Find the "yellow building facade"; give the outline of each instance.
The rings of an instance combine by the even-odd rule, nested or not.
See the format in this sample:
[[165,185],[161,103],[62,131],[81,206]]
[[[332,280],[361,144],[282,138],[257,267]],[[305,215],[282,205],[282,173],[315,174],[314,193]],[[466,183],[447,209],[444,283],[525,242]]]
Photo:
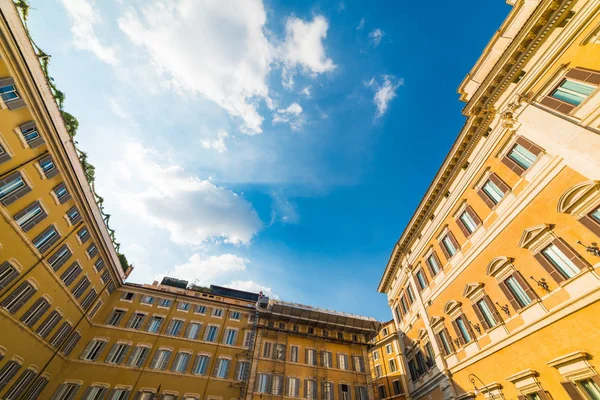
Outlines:
[[[510,0],[513,9],[459,88],[467,121],[391,255],[378,289],[387,295],[401,337],[400,341],[409,378],[407,399],[600,399],[600,302],[600,252],[595,244],[600,240],[600,5],[597,1]],[[426,360],[431,351],[432,363]]]
[[380,400],[388,399],[397,400],[401,400],[405,399],[405,389],[408,383],[406,371],[398,335],[395,323],[392,319],[386,323],[382,324],[377,336],[372,339],[368,354],[371,373],[375,397]]
[[0,0],[0,399],[98,400],[102,399],[223,400],[270,397],[333,400],[374,400],[367,356],[368,341],[376,334],[380,324],[373,319],[262,298],[257,294],[213,286],[204,289],[170,277],[147,286],[124,282],[132,267],[123,264],[115,248],[51,90],[12,0]]

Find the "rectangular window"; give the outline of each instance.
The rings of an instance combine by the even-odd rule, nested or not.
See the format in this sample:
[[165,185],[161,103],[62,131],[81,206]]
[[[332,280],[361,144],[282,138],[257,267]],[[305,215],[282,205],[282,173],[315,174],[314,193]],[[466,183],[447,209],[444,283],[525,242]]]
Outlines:
[[53,347],[57,348],[63,341],[71,330],[71,326],[68,322],[64,322],[57,331],[54,335],[50,341],[50,343]]
[[368,400],[368,392],[367,387],[363,386],[357,386],[356,388],[357,392],[357,396],[356,400]]
[[127,362],[127,365],[134,366],[140,368],[144,365],[146,359],[150,351],[150,348],[143,346],[136,346],[133,350]]
[[390,359],[388,362],[389,364],[389,368],[392,373],[397,371],[397,368],[396,363],[394,359]]
[[537,156],[531,152],[531,151],[520,144],[516,143],[510,151],[507,156],[514,162],[522,168],[526,170],[537,160]]
[[101,280],[103,284],[105,284],[110,281],[110,276],[109,271],[104,271],[104,272],[101,277]]
[[106,341],[102,340],[91,340],[83,352],[80,357],[81,359],[89,361],[93,361],[97,360],[106,345]]
[[416,277],[419,284],[420,289],[423,290],[428,286],[428,283],[426,279],[422,270],[418,270],[416,274]]
[[90,236],[88,231],[87,228],[83,227],[77,233],[79,239],[82,243],[86,241]]
[[323,360],[323,366],[326,367],[330,368],[333,367],[332,357],[332,353],[328,351],[324,351],[322,354]]
[[197,305],[194,312],[200,314],[205,314],[206,312],[206,306],[202,305]]
[[287,377],[287,390],[286,395],[290,397],[298,397],[299,393],[299,378]]
[[208,355],[202,355],[198,354],[196,358],[195,364],[193,368],[192,373],[198,375],[206,375],[206,372],[209,364],[210,358]]
[[378,360],[379,358],[379,356],[378,351],[373,351],[372,354],[373,360]]
[[104,268],[105,264],[103,260],[101,259],[99,259],[95,262],[94,267],[97,273],[98,272],[99,272]]
[[69,286],[70,284],[74,282],[77,277],[82,272],[82,268],[81,267],[77,261],[76,261],[61,275],[61,279],[65,285],[65,286]]
[[106,325],[114,326],[118,326],[120,323],[122,319],[125,314],[125,310],[120,310],[118,309],[113,311],[113,312],[109,318],[106,323]]
[[465,228],[468,232],[470,234],[472,234],[477,228],[477,224],[472,217],[468,212],[464,211],[460,216],[460,220]]
[[323,382],[323,387],[322,396],[323,400],[333,400],[333,383],[331,382]]
[[346,370],[348,369],[347,356],[346,354],[338,354],[338,368],[343,369],[341,370]]
[[272,347],[272,343],[270,342],[264,342],[263,347],[262,357],[267,358],[271,358]]
[[565,79],[552,93],[550,96],[557,99],[572,105],[577,106],[585,100],[589,95],[595,91],[596,87],[592,85],[587,84],[569,79]]
[[134,329],[138,330],[142,328],[144,322],[146,317],[146,314],[135,312],[131,317],[129,321],[126,326],[127,328]]
[[64,355],[68,356],[77,344],[81,338],[81,334],[77,332],[73,332],[70,336],[65,342],[64,346],[62,346],[62,350],[61,351]]
[[476,303],[476,304],[481,314],[481,315],[487,324],[489,328],[493,327],[497,325],[497,322],[493,314],[486,301],[485,300],[481,300]]
[[[86,390],[81,400],[96,400],[105,399],[109,388],[102,386],[89,386]],[[117,391],[115,388],[111,393],[109,400],[114,400],[112,399],[120,400],[122,397],[114,397]]]
[[427,263],[430,269],[430,270],[434,276],[438,274],[441,269],[441,267],[439,264],[437,257],[432,253],[431,255],[427,257]]
[[600,207],[599,207],[594,210],[594,211],[589,214],[596,222],[600,223]]
[[46,214],[38,200],[20,212],[16,214],[14,218],[17,224],[26,232],[28,231],[38,223],[45,218],[47,214]]
[[68,218],[72,226],[80,220],[80,215],[76,207],[72,207],[72,208],[68,210],[66,214]]
[[49,262],[53,270],[56,271],[73,255],[67,245],[65,244],[58,249],[52,256],[48,258],[48,262]]
[[182,329],[184,324],[184,321],[175,319],[172,319],[169,327],[167,330],[166,334],[172,336],[178,336]]
[[445,249],[448,255],[451,257],[456,254],[457,250],[457,249],[453,242],[448,235],[446,235],[442,238],[441,242]]
[[148,305],[152,305],[154,301],[154,298],[151,296],[146,296],[148,295],[141,297],[140,303]]
[[72,383],[64,383],[59,386],[57,390],[54,394],[51,400],[70,400],[74,399],[81,386],[80,384]]
[[[400,299],[400,303],[402,310],[403,313],[406,314],[408,313],[409,309],[408,305],[406,301],[405,296],[402,296]],[[400,317],[399,319],[401,319]]]
[[352,360],[353,368],[354,371],[363,372],[364,372],[364,363],[363,358],[364,357],[355,355],[356,356],[352,356]]
[[49,172],[55,169],[56,167],[52,159],[50,158],[45,158],[47,159],[40,160],[39,164],[42,170],[46,176],[47,176]]
[[376,378],[380,378],[382,376],[382,372],[381,367],[380,365],[376,365],[375,368],[375,374]]
[[228,376],[231,360],[223,358],[219,358],[215,367],[215,377],[219,378],[226,379]]
[[553,265],[564,278],[568,279],[573,277],[579,273],[580,269],[554,244],[550,244],[549,246],[542,250],[542,253],[547,260]]
[[386,398],[386,393],[385,386],[379,384],[378,389],[379,398],[382,399]]
[[400,381],[398,380],[394,380],[392,383],[394,394],[395,395],[399,395],[403,393],[402,387]]
[[157,333],[159,332],[163,322],[164,318],[159,316],[153,316],[150,320],[149,325],[148,323],[147,331],[151,333]]
[[24,282],[16,288],[9,296],[4,299],[0,305],[6,309],[11,313],[14,314],[35,294],[37,290],[28,282]]
[[241,316],[241,313],[236,311],[232,311],[230,314],[230,319],[236,320],[240,320]]
[[236,371],[234,379],[240,381],[246,380],[247,375],[248,376],[250,369],[250,362],[248,361],[238,361],[236,368]]
[[306,399],[310,399],[312,400],[317,399],[317,380],[307,379],[306,382],[306,390],[305,397]]
[[26,186],[26,185],[23,179],[23,178],[19,175],[5,183],[1,186],[0,187],[0,199],[4,198],[5,197],[19,189]]
[[508,278],[504,282],[514,297],[518,304],[522,307],[529,305],[533,301],[513,275]]
[[36,375],[36,371],[28,369],[23,372],[15,382],[8,390],[4,396],[4,400],[17,400],[27,387],[31,381],[32,382]]
[[174,372],[181,373],[186,373],[191,356],[189,353],[183,352],[179,352],[176,357],[172,367],[172,371]]
[[58,323],[62,317],[60,313],[54,310],[50,314],[40,325],[35,332],[42,338],[46,338]]
[[77,299],[78,299],[82,296],[86,289],[90,286],[90,282],[88,278],[87,277],[83,277],[72,290],[73,296]]
[[465,343],[468,343],[472,341],[470,334],[465,322],[462,317],[458,317],[455,321],[458,328],[460,334],[464,340]]
[[277,395],[282,395],[283,393],[283,376],[281,375],[274,375],[272,379],[272,394]]
[[213,308],[212,316],[215,317],[222,317],[223,313],[223,310],[219,308]]
[[51,226],[34,239],[33,238],[33,243],[36,248],[42,253],[54,244],[60,237],[59,233],[53,225]]
[[31,328],[43,315],[49,309],[50,305],[48,301],[44,298],[40,298],[33,304],[25,314],[21,317],[21,321],[26,325]]
[[169,308],[171,305],[172,301],[168,299],[160,299],[159,302],[158,306],[160,307]]
[[237,329],[227,328],[225,332],[224,339],[224,344],[230,345],[234,345],[236,344],[237,334]]
[[151,369],[155,369],[166,370],[171,354],[171,350],[165,349],[160,349],[156,351],[156,352],[152,362],[150,366]]
[[290,353],[290,361],[293,362],[298,362],[298,358],[299,350],[298,346],[291,346]]
[[82,309],[87,310],[91,305],[97,295],[97,293],[95,289],[91,289],[85,297],[81,303]]
[[260,393],[270,393],[271,389],[271,375],[260,373],[259,375],[258,373],[257,386],[257,391]]
[[306,349],[306,364],[311,365],[316,365],[316,349]]
[[93,319],[103,304],[102,300],[99,300],[94,306],[90,313],[88,314],[90,319]]
[[177,310],[184,311],[189,311],[190,305],[189,303],[185,302],[179,302],[178,301]]
[[388,344],[385,346],[386,354],[392,354],[393,350],[393,348],[392,344]]
[[444,351],[446,355],[453,353],[449,337],[445,329],[444,329],[438,335]]
[[19,276],[19,271],[11,264],[7,260],[0,265],[0,290],[7,286]]
[[95,244],[92,244],[88,247],[87,252],[89,258],[93,258],[98,252],[97,248]]
[[216,342],[217,338],[218,328],[217,326],[209,325],[207,329],[206,328],[205,339],[203,340],[210,342]]
[[203,324],[193,322],[189,322],[185,337],[189,339],[195,340],[199,337],[202,325]]
[[504,192],[500,189],[496,183],[492,182],[492,180],[487,180],[483,186],[482,189],[483,191],[492,201],[495,204],[499,203],[503,198],[504,196]]
[[246,331],[244,335],[244,338],[243,347],[250,348],[252,344],[252,331]]
[[133,292],[123,292],[121,296],[121,300],[126,301],[132,302],[135,297],[135,293]]
[[71,197],[68,193],[68,191],[64,183],[59,184],[61,185],[56,186],[53,190],[57,198],[61,204],[64,204],[67,200],[71,198]]
[[17,92],[15,85],[11,84],[7,85],[0,86],[0,95],[5,102],[13,100],[19,99],[20,97]]
[[48,383],[48,379],[43,377],[39,377],[33,384],[29,390],[25,395],[22,400],[34,400],[38,399],[40,394],[46,386]]

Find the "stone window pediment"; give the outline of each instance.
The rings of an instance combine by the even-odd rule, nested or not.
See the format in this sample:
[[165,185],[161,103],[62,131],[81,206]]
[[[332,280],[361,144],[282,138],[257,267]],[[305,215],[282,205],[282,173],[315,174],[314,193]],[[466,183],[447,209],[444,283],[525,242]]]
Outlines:
[[513,264],[514,259],[509,257],[504,256],[500,256],[495,258],[491,260],[487,267],[486,274],[495,278],[500,281],[511,273],[515,270]]
[[536,252],[542,248],[556,238],[552,231],[554,226],[550,224],[541,224],[524,230],[522,235],[518,244],[519,247],[528,249],[532,251],[532,252]]
[[557,206],[557,212],[571,214],[578,218],[588,213],[592,207],[600,203],[600,181],[587,181],[576,185],[567,190],[559,199]]

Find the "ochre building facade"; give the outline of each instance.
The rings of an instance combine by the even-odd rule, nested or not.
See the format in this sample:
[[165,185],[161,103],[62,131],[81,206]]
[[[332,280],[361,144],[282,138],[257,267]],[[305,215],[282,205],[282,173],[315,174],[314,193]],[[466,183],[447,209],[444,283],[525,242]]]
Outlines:
[[600,242],[600,7],[599,1],[511,0],[512,10],[458,90],[467,120],[446,159],[393,250],[378,289],[387,295],[400,336],[401,350],[409,378],[407,399],[574,399],[600,399],[600,252],[595,244]]
[[407,374],[405,368],[405,364],[402,358],[401,347],[395,323],[392,319],[386,323],[382,324],[377,336],[371,340],[371,345],[369,349],[369,361],[374,390],[375,398],[379,400],[389,399],[396,400],[405,400],[405,389],[407,386]]
[[270,300],[251,293],[214,286],[204,289],[170,277],[148,286],[123,282],[131,270],[116,251],[93,192],[51,90],[12,0],[0,0],[0,398],[7,400],[27,399],[142,400],[228,400],[246,398],[298,398],[332,400],[374,400],[367,360],[368,341],[376,334],[380,324],[372,319]]

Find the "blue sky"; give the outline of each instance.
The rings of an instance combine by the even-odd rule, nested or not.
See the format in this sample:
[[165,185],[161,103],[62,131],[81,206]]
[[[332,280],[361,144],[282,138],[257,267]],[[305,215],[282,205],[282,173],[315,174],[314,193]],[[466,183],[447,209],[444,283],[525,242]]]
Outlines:
[[467,0],[460,2],[365,1],[175,0],[33,0],[29,24],[34,39],[51,56],[51,75],[67,96],[65,108],[81,121],[77,140],[97,169],[97,191],[102,195],[124,253],[136,267],[129,280],[144,283],[168,275],[204,284],[214,283],[249,290],[263,290],[281,299],[386,319],[392,318],[385,296],[375,291],[391,250],[464,122],[456,89],[510,9],[504,2]]

